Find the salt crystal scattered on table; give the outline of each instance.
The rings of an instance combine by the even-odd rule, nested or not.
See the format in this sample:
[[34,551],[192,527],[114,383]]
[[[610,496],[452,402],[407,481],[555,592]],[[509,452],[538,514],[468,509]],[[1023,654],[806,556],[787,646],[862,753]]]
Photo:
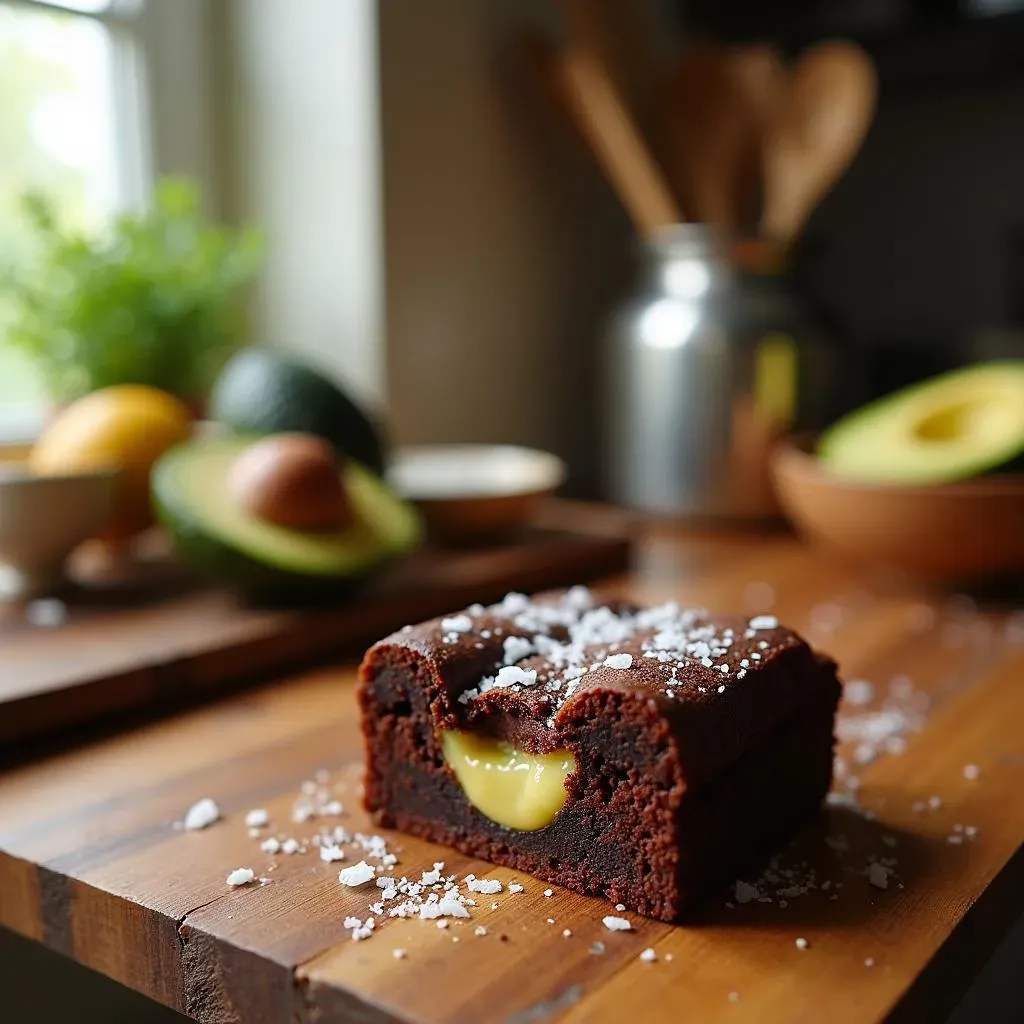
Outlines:
[[806,950],[810,947],[807,939],[802,937],[798,937],[795,941],[796,947],[801,950]]
[[874,687],[872,683],[866,680],[857,679],[847,682],[843,688],[843,693],[846,703],[852,706],[862,706],[870,703],[874,696]]
[[402,948],[395,948],[392,955],[396,959],[405,959],[407,955],[406,949]]
[[931,810],[938,810],[942,805],[942,799],[938,795],[934,795],[928,798],[928,805]]
[[639,958],[641,961],[648,962],[655,962],[657,959],[657,954],[654,948],[648,947],[640,953]]
[[598,941],[590,944],[588,952],[593,955],[600,955],[604,953],[606,949],[605,943]]
[[252,828],[258,828],[266,826],[269,820],[268,812],[264,809],[253,809],[248,812],[245,819],[246,826]]
[[978,831],[976,827],[972,825],[966,825],[965,828],[965,834],[968,838],[972,838],[976,836]]
[[763,630],[774,629],[778,627],[778,620],[775,616],[766,615],[756,616],[749,621],[749,628],[755,630]]
[[742,880],[737,880],[734,889],[736,903],[741,904],[745,904],[756,898],[760,895],[758,889],[754,886]]
[[254,871],[249,868],[239,868],[232,871],[226,878],[226,884],[233,887],[245,885],[253,881],[254,877]]
[[963,769],[964,778],[972,781],[978,779],[980,775],[980,768],[975,764],[966,764]]
[[543,893],[544,896],[549,898],[553,896],[553,890],[551,889],[546,889]]
[[947,842],[950,844],[957,845],[962,844],[963,840],[963,836],[959,834],[950,834],[947,838]]
[[331,844],[320,846],[320,859],[326,862],[333,862],[340,861],[345,859],[345,853],[339,846]]
[[728,999],[730,1003],[738,1003],[740,1000],[740,995],[738,991],[733,991],[728,994]]
[[26,621],[33,626],[41,628],[54,628],[65,624],[68,618],[68,609],[65,603],[57,599],[49,598],[33,600],[27,604],[25,611]]
[[477,925],[474,930],[474,935],[481,937],[485,936],[487,933],[487,928],[482,925]]
[[625,911],[626,909],[625,905],[621,903],[617,903],[615,906],[615,910],[621,913]]
[[288,855],[292,855],[298,852],[300,848],[299,842],[293,838],[288,838],[281,844],[281,851]]
[[888,889],[888,870],[881,864],[877,862],[873,862],[869,865],[868,872],[868,879],[871,885],[880,889]]
[[508,892],[512,894],[520,893],[524,891],[524,887],[520,884],[512,882],[508,886]]
[[875,962],[873,957],[866,957],[863,964],[867,967],[872,967]]
[[445,929],[448,927],[448,923],[447,919],[441,919],[436,921],[436,927],[439,929]]
[[357,887],[369,881],[375,877],[375,869],[364,861],[360,861],[359,863],[341,870],[338,877],[341,884],[351,887]]
[[628,931],[632,930],[632,926],[631,922],[624,918],[612,916],[604,916],[603,923],[608,930],[615,931]]
[[207,827],[220,819],[220,811],[216,803],[210,798],[202,798],[189,808],[184,819],[184,829],[189,830],[199,830]]
[[448,618],[442,619],[441,624],[442,631],[450,632],[463,633],[470,632],[474,626],[471,619],[467,614],[461,614]]
[[489,879],[479,880],[474,878],[472,879],[467,879],[467,888],[472,891],[487,895],[492,895],[501,892],[503,887],[501,882],[496,879]]
[[280,841],[273,837],[269,837],[260,844],[261,850],[266,853],[275,854],[279,852],[281,848]]
[[567,928],[563,930],[562,935],[566,938],[571,937],[572,933],[570,929]]

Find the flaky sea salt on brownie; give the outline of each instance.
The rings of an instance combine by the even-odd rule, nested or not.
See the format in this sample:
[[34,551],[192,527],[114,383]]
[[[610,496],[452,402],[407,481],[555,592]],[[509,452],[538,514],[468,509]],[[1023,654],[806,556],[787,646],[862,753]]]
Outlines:
[[604,603],[583,587],[531,599],[515,593],[489,608],[480,605],[394,633],[368,650],[361,669],[360,696],[367,753],[365,802],[377,821],[585,893],[601,894],[638,912],[670,921],[711,886],[730,879],[777,844],[819,805],[831,783],[834,718],[840,691],[835,664],[771,617],[720,617],[668,604],[644,608],[621,602]]

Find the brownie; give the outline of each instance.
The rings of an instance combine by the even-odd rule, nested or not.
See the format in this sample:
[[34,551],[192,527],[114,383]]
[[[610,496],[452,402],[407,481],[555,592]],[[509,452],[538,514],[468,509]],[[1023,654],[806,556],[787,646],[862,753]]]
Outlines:
[[[841,689],[834,663],[770,616],[712,616],[671,603],[645,608],[623,602],[604,603],[584,587],[528,598],[519,594],[399,631],[369,648],[360,669],[359,695],[366,748],[365,805],[380,825],[399,829],[586,894],[601,895],[643,915],[675,920],[693,901],[768,855],[819,806],[831,784],[834,720]],[[549,824],[529,831],[504,827],[474,808],[445,758],[442,735],[448,729],[509,742],[529,755],[571,750],[576,765],[565,780],[566,799]]]

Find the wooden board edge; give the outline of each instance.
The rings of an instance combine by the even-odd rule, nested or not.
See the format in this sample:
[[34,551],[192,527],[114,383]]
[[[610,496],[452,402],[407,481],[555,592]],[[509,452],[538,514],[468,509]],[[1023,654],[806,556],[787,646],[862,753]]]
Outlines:
[[886,1024],[915,1024],[927,1020],[945,1020],[982,971],[995,951],[1024,912],[1024,846],[1020,846],[973,904],[932,959],[908,988],[886,1018]]
[[[331,611],[314,611],[285,616],[278,632],[246,639],[226,648],[202,652],[163,663],[34,694],[1,706],[0,741],[6,757],[18,761],[21,751],[40,741],[67,734],[69,730],[119,721],[131,714],[151,710],[162,711],[215,697],[245,685],[258,685],[277,673],[315,667],[350,653],[354,656],[379,637],[377,629],[355,639],[339,642]],[[510,588],[531,592],[589,582],[624,571],[630,567],[633,545],[629,537],[588,532],[589,546],[575,558],[563,558],[556,572],[528,565],[502,583],[489,588],[467,583],[458,606],[477,601],[499,600]],[[438,615],[451,609],[437,608]]]

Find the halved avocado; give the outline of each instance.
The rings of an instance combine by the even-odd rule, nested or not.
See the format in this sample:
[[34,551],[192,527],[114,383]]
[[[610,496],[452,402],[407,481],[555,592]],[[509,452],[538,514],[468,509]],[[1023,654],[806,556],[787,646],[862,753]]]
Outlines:
[[1011,467],[1024,459],[1024,360],[1005,360],[954,371],[890,394],[846,416],[821,436],[817,455],[829,469],[847,479],[869,482],[920,485],[952,482]]
[[352,522],[339,532],[311,533],[281,527],[250,515],[229,493],[226,483],[231,465],[253,439],[233,437],[187,443],[170,451],[157,463],[152,476],[152,495],[158,519],[170,535],[181,556],[204,575],[243,592],[252,599],[283,604],[341,594],[382,563],[416,548],[422,534],[417,512],[393,494],[382,480],[356,462],[348,461],[342,472],[353,514]]

